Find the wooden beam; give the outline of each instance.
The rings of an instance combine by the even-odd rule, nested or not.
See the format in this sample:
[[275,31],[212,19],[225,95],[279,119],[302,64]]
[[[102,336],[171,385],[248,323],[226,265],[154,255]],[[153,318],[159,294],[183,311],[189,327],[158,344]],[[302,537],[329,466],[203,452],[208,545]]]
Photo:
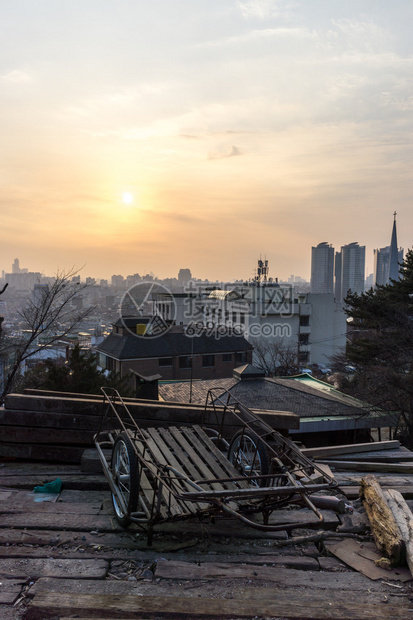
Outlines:
[[[339,485],[340,489],[345,496],[349,499],[354,500],[359,498],[360,486],[350,485]],[[413,485],[406,485],[398,487],[399,491],[405,499],[413,499]],[[393,486],[382,483],[382,490],[389,490]]]
[[278,590],[266,598],[240,598],[230,599],[199,597],[169,596],[110,595],[76,594],[45,593],[37,595],[27,610],[25,616],[26,620],[44,620],[56,617],[101,618],[119,619],[154,618],[253,618],[257,617],[317,620],[353,620],[358,617],[367,620],[405,620],[409,615],[409,603],[387,606],[382,603],[368,604],[363,601],[342,600],[326,602],[321,596],[314,599],[312,592],[301,591],[299,596]]
[[380,485],[373,475],[369,475],[361,480],[360,494],[370,522],[371,528],[378,550],[388,558],[393,566],[398,566],[402,560],[403,550],[404,545],[399,528],[389,507]]
[[100,559],[85,559],[81,561],[74,559],[50,558],[28,558],[23,562],[17,558],[2,558],[1,565],[1,572],[2,576],[13,579],[26,579],[29,574],[31,578],[46,577],[73,578],[80,579],[84,578],[91,579],[104,579],[108,568],[108,562]]
[[0,456],[7,457],[44,461],[74,463],[80,463],[84,447],[37,444],[38,445],[11,443],[0,443]]
[[[71,397],[39,396],[24,394],[8,394],[5,400],[5,410],[13,410],[42,412],[84,415],[95,415],[101,417],[108,405],[103,403],[103,399],[89,398],[80,399]],[[154,422],[159,420],[163,425],[184,423],[199,424],[203,415],[203,408],[187,404],[169,403],[162,401],[125,401],[131,413],[137,420],[146,419],[152,420],[151,426],[155,426]],[[256,411],[260,416],[275,429],[299,429],[300,417],[292,412],[274,411]],[[238,427],[242,425],[233,414],[229,413],[225,417],[225,427]],[[215,413],[208,408],[206,419],[206,425],[215,426],[221,422],[216,420]]]
[[28,426],[1,426],[2,436],[2,441],[9,443],[25,444],[29,443],[34,444],[56,445],[85,446],[92,445],[95,431],[91,430],[76,430],[68,429],[44,428],[35,428]]
[[392,512],[394,518],[400,530],[405,546],[405,557],[411,573],[413,574],[413,515],[409,507],[400,492],[393,489],[384,492],[384,495]]
[[374,472],[387,473],[396,473],[413,474],[413,463],[385,463],[377,462],[375,463],[367,462],[349,461],[323,460],[320,462],[327,464],[337,470],[344,471]]
[[308,448],[302,449],[303,454],[316,458],[320,458],[330,456],[355,453],[366,452],[381,450],[393,450],[400,447],[400,442],[396,440],[390,441],[373,442],[354,444],[345,444],[334,446],[330,446],[314,448]]

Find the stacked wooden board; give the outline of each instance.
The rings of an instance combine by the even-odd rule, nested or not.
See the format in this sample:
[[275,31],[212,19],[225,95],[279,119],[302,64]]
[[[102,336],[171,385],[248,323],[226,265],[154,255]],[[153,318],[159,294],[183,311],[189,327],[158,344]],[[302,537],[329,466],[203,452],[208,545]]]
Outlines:
[[[93,446],[93,436],[99,430],[106,407],[103,401],[103,396],[74,395],[38,392],[29,394],[11,394],[6,397],[5,406],[0,409],[0,457],[9,457],[36,460],[80,463],[83,452]],[[142,428],[199,424],[203,414],[203,406],[132,399],[127,399],[130,412]],[[299,417],[289,412],[262,412],[262,417],[273,427],[278,429],[299,428]],[[239,428],[235,420],[229,417],[225,430],[228,436],[232,436]],[[216,418],[210,411],[207,425],[216,426]]]
[[312,457],[318,463],[324,463],[330,467],[341,489],[349,499],[356,499],[359,495],[361,479],[370,473],[374,473],[384,490],[395,488],[401,492],[405,499],[413,500],[413,452],[401,445],[398,440],[386,441],[304,449],[305,456]]

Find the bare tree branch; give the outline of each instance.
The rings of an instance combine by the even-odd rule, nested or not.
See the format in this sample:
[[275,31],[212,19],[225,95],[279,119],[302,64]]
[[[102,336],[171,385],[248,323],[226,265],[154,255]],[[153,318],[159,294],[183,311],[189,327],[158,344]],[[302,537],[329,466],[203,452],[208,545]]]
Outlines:
[[289,375],[297,372],[297,348],[292,344],[286,344],[282,338],[274,339],[267,339],[263,337],[250,340],[254,347],[254,363],[269,376],[282,375]]
[[[71,331],[96,309],[92,307],[80,310],[73,308],[72,301],[80,292],[87,288],[87,284],[81,284],[70,281],[79,271],[73,268],[68,271],[61,271],[57,273],[52,283],[35,290],[27,300],[25,305],[18,313],[26,328],[26,335],[8,341],[0,342],[0,355],[4,359],[7,353],[14,350],[14,359],[10,366],[5,373],[4,381],[0,398],[0,402],[4,402],[5,396],[12,390],[15,379],[25,361],[37,353],[43,350],[62,338]],[[42,342],[38,339],[42,336]]]

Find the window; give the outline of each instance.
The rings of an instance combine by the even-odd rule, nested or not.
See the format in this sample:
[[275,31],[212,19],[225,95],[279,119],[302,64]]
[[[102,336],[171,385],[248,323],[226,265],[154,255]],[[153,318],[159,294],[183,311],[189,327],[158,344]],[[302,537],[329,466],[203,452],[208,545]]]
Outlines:
[[215,364],[215,356],[213,355],[203,355],[202,358],[202,363],[203,367],[213,367]]
[[225,362],[231,362],[232,360],[232,353],[224,353],[222,356],[222,361]]
[[299,344],[302,345],[308,345],[309,343],[309,334],[299,334]]
[[307,316],[300,316],[299,319],[299,325],[303,327],[305,327],[309,326],[310,322],[309,321],[310,318],[309,315],[305,315]]
[[301,364],[307,364],[309,359],[309,353],[307,352],[299,352],[298,357],[298,362]]
[[236,362],[239,363],[246,363],[247,361],[247,353],[246,351],[236,352]]
[[171,366],[173,365],[173,358],[171,357],[167,358],[160,358],[159,361],[159,365],[160,367]]
[[182,356],[180,357],[179,358],[179,367],[180,369],[191,368],[191,357],[189,356]]
[[105,365],[105,369],[109,371],[113,371],[115,368],[115,361],[114,359],[107,356],[106,355]]

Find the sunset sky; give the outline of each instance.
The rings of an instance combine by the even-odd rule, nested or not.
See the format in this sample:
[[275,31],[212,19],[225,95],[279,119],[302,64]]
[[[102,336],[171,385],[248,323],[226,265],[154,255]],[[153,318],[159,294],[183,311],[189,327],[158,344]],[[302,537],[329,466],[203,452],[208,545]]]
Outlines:
[[413,244],[412,132],[413,124],[413,2],[409,0],[78,0],[12,0],[0,3],[0,141],[1,217],[0,270],[9,271],[16,256],[22,266],[51,275],[58,269],[84,266],[82,274],[110,279],[111,274],[154,273],[160,277],[176,277],[179,269],[188,267],[196,277],[214,279],[249,278],[260,255],[270,260],[270,276],[284,278],[292,274],[310,278],[311,246],[327,240],[336,247],[356,241],[366,246],[367,274],[373,270],[373,248],[389,245],[394,209],[397,213],[399,244],[408,250]]

